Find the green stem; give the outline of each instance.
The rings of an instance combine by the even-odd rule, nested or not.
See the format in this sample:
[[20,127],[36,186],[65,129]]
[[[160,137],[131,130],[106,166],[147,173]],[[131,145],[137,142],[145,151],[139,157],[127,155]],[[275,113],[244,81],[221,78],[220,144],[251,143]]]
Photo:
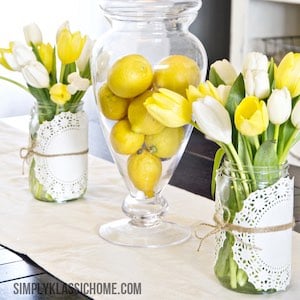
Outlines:
[[233,254],[232,253],[229,260],[230,276],[230,284],[232,289],[236,289],[237,287],[237,273],[238,269],[237,264],[234,260],[233,258]]
[[3,76],[0,76],[0,79],[7,81],[16,85],[21,88],[27,92],[29,92],[28,88],[25,86],[14,80],[7,78]]
[[257,151],[260,146],[259,140],[257,135],[253,137],[253,138],[254,145],[256,149]]
[[60,78],[59,82],[63,83],[64,79],[64,75],[66,67],[65,63],[64,65],[63,63],[61,66],[60,74]]
[[244,188],[247,196],[250,194],[249,189],[246,183],[247,178],[244,172],[244,171],[240,158],[237,153],[232,143],[228,144],[227,145],[233,157],[239,171],[240,176],[243,181]]
[[[247,184],[247,178],[241,160],[232,143],[226,145],[227,148],[233,161],[235,162],[241,181],[243,188],[245,192],[246,198],[247,198],[250,193],[249,187]],[[242,209],[243,203],[242,204],[243,199],[240,199],[239,195],[238,188],[235,183],[234,189],[235,189],[236,196],[236,200],[237,210],[239,211]],[[236,174],[233,174],[233,178],[235,175]]]
[[277,148],[278,142],[279,132],[280,126],[279,124],[275,124],[274,132],[274,136],[273,137],[275,142],[274,147],[275,147],[275,151],[277,152]]
[[295,128],[293,132],[287,142],[284,148],[282,153],[279,158],[279,164],[282,165],[286,160],[291,147],[293,146],[297,136],[299,132],[299,129]]

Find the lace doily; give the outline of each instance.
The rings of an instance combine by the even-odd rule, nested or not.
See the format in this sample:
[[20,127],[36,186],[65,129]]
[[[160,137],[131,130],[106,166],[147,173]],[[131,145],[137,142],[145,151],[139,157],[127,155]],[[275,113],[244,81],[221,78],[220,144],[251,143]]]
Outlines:
[[[35,163],[35,174],[37,179],[44,187],[48,194],[54,199],[60,201],[77,198],[83,194],[86,188],[87,180],[87,154],[81,155],[72,155],[52,157],[43,157],[38,155],[34,155]],[[35,151],[46,155],[53,154],[74,153],[83,151],[88,148],[88,136],[87,132],[88,124],[86,114],[82,111],[75,113],[63,112],[55,116],[53,120],[44,122],[38,129],[35,144]]]
[[[285,290],[290,282],[291,274],[291,258],[292,236],[292,228],[286,230],[273,232],[261,233],[243,233],[233,232],[235,239],[233,247],[233,256],[239,268],[244,270],[248,276],[248,281],[254,285],[256,289],[266,291],[270,289],[274,289],[278,291]],[[244,202],[243,209],[235,215],[233,224],[245,227],[260,228],[290,223],[293,217],[293,192],[294,180],[289,178],[282,178],[273,185],[267,188],[253,192],[249,196]],[[217,237],[217,253],[224,244],[225,236],[225,231],[221,231]]]

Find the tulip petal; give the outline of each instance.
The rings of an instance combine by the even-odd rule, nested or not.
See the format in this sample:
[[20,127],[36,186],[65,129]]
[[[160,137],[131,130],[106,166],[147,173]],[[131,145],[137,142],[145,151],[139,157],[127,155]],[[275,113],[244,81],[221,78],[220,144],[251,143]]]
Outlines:
[[228,111],[215,99],[209,96],[205,97],[196,101],[192,103],[193,111],[193,118],[201,130],[209,139],[213,140],[227,144],[231,143],[232,135],[232,130],[230,118]]

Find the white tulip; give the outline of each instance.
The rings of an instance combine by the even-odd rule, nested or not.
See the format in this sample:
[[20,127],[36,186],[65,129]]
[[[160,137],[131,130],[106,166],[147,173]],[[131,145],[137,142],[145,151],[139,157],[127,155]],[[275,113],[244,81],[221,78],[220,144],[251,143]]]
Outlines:
[[27,44],[30,45],[31,45],[32,42],[34,45],[43,43],[42,42],[42,33],[39,27],[34,23],[32,23],[25,26],[24,26],[23,30],[25,39]]
[[31,47],[29,47],[23,44],[17,43],[16,43],[13,48],[13,54],[16,62],[18,66],[22,67],[21,68],[30,63],[34,61],[37,61],[36,57],[33,52]]
[[12,52],[10,53],[4,53],[4,58],[6,62],[10,67],[11,69],[16,71],[20,71],[22,67],[34,61],[36,61],[36,58],[31,48],[26,45],[20,43],[14,42],[12,48]]
[[225,105],[231,89],[231,86],[229,85],[219,85],[217,88],[217,94],[218,94],[223,105]]
[[230,117],[228,112],[220,102],[210,96],[206,96],[206,97],[193,102],[192,106],[193,114],[193,119],[197,124],[199,128],[206,136],[208,138],[215,141],[220,142],[227,144],[231,143],[232,139],[232,129]]
[[90,86],[90,82],[89,79],[85,78],[83,78],[76,72],[72,72],[74,73],[69,74],[67,79],[69,83],[69,84],[67,87],[68,90],[71,95],[75,94],[78,91],[85,91]]
[[255,96],[261,99],[267,98],[270,92],[270,88],[269,77],[267,72],[262,70],[247,70],[244,76],[245,89],[247,97],[248,96]]
[[298,101],[295,105],[292,111],[291,116],[291,121],[294,126],[299,130],[300,130],[300,101]]
[[268,60],[267,56],[261,53],[257,52],[251,52],[246,55],[246,56],[243,63],[243,74],[245,75],[248,70],[259,70],[266,71],[267,73],[268,67]]
[[234,82],[237,76],[237,74],[234,68],[230,62],[228,60],[224,59],[223,60],[219,60],[215,62],[211,65],[211,68],[214,68],[216,72],[226,85],[232,85]]
[[290,93],[286,87],[282,88],[284,89],[277,89],[273,90],[267,102],[267,108],[269,116],[270,122],[276,125],[279,125],[287,121],[291,113],[292,105],[292,101]]
[[89,61],[92,51],[94,43],[94,41],[92,40],[87,36],[84,46],[80,55],[76,62],[76,64],[80,72],[83,72],[86,67],[87,63],[89,63]]
[[49,77],[48,72],[44,65],[37,61],[35,61],[28,64],[21,69],[22,74],[27,84],[36,88],[45,88],[49,87]]

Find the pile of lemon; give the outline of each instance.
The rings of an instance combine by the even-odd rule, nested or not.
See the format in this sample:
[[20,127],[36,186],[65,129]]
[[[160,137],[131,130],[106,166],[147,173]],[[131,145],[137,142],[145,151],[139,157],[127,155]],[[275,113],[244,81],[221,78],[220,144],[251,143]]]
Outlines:
[[131,54],[123,57],[116,61],[108,71],[107,80],[100,88],[98,92],[98,96],[100,108],[104,116],[109,119],[116,121],[111,130],[110,137],[111,144],[115,152],[124,155],[128,155],[127,168],[129,177],[131,181],[137,189],[143,191],[147,197],[153,197],[155,188],[162,174],[162,160],[172,157],[178,150],[184,137],[185,132],[183,127],[175,128],[166,127],[151,116],[144,105],[144,103],[149,96],[159,88],[166,88],[185,96],[186,88],[190,85],[198,85],[200,81],[200,70],[195,61],[188,57],[183,55],[171,55],[160,61],[154,71],[149,61],[143,56],[136,54]]

